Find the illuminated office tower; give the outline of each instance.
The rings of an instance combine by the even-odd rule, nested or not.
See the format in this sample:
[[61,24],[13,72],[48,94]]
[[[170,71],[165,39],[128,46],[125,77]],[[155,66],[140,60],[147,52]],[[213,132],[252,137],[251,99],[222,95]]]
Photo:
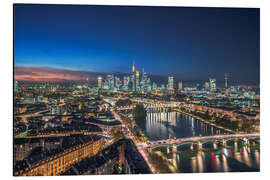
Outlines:
[[173,91],[174,87],[174,80],[173,76],[169,76],[168,79],[168,89],[169,91]]
[[136,71],[136,91],[140,91],[140,87],[139,82],[140,72],[138,71]]
[[18,81],[15,81],[14,84],[14,91],[16,94],[19,90],[19,85]]
[[216,79],[212,78],[209,79],[210,84],[209,82],[210,86],[210,91],[214,92],[215,90],[216,92]]
[[132,85],[132,86],[131,90],[134,91],[135,91],[136,84],[134,83],[136,83],[135,80],[136,82],[135,76],[133,73],[130,77],[130,81]]
[[206,91],[208,91],[210,87],[210,86],[209,82],[205,82],[204,87]]
[[132,89],[135,93],[136,89],[136,75],[135,64],[133,61],[132,72],[132,78],[131,76],[133,85],[132,88]]
[[112,91],[115,87],[115,78],[113,74],[111,75],[110,84],[110,88]]
[[98,77],[98,89],[102,89],[102,77]]
[[116,77],[115,78],[115,87],[117,91],[119,91],[122,84],[120,78]]
[[144,77],[145,82],[143,88],[145,92],[151,92],[152,88],[151,82],[150,78],[147,77],[145,73],[145,79]]
[[130,77],[128,76],[124,76],[123,80],[123,84],[124,86],[128,86],[130,79]]
[[110,83],[111,75],[107,75],[106,79],[103,84],[103,89],[108,90],[110,89]]
[[153,81],[152,90],[154,91],[158,89],[156,88],[158,88],[156,83],[154,82]]
[[129,89],[130,77],[128,76],[124,76],[123,81],[123,89],[124,91],[128,91]]
[[161,90],[164,90],[165,89],[165,85],[163,84],[161,84]]
[[178,81],[178,91],[182,91],[183,87],[181,80],[179,83]]
[[144,90],[147,83],[147,76],[145,72],[144,73],[144,69],[143,69],[141,74],[141,78],[140,85],[142,90]]
[[135,62],[133,62],[132,68],[132,72],[134,75],[135,71]]

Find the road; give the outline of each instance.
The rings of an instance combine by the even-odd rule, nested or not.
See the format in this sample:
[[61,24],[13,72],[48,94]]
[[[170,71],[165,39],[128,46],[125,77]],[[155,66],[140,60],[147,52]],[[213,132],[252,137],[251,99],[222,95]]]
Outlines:
[[133,135],[131,131],[127,128],[125,124],[119,115],[114,111],[112,111],[112,113],[116,119],[120,121],[121,122],[123,127],[125,130],[123,132],[125,136],[126,137],[132,140],[138,150],[148,165],[152,173],[157,173],[159,172],[155,169],[153,164],[151,163],[150,158],[147,152],[146,153],[144,147],[139,144],[140,140]]

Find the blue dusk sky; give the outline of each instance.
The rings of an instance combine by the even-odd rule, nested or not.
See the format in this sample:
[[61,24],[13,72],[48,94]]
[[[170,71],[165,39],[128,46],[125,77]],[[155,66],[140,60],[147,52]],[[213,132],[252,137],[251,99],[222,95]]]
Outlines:
[[133,60],[138,71],[143,69],[149,74],[166,76],[171,75],[184,80],[193,79],[203,80],[213,76],[218,80],[222,80],[226,72],[231,79],[239,81],[247,81],[259,84],[260,74],[260,26],[260,10],[256,8],[199,8],[177,7],[99,6],[83,5],[46,5],[14,4],[14,67],[45,67],[83,71],[113,73],[117,72],[130,73]]

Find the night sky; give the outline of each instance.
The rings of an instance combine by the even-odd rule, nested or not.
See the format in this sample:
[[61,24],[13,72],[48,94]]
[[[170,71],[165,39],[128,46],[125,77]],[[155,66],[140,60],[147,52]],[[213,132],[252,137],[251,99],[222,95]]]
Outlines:
[[226,72],[232,80],[259,83],[260,49],[259,9],[253,8],[197,8],[175,7],[146,7],[102,6],[44,5],[31,5],[15,4],[14,9],[14,57],[15,67],[46,67],[84,71],[112,73],[118,72],[131,73],[132,62],[135,61],[135,66],[139,71],[143,69],[149,74],[166,76],[171,75],[184,80],[207,80],[210,76],[222,81]]

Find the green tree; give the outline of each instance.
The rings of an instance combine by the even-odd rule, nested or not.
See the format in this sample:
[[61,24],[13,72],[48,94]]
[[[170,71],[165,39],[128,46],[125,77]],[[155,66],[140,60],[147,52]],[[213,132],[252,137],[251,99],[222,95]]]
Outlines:
[[135,108],[134,107],[132,114],[133,112],[133,116],[135,120],[135,121],[139,122],[143,122],[145,119],[147,115],[146,109],[145,109],[143,105],[139,104],[137,104]]

